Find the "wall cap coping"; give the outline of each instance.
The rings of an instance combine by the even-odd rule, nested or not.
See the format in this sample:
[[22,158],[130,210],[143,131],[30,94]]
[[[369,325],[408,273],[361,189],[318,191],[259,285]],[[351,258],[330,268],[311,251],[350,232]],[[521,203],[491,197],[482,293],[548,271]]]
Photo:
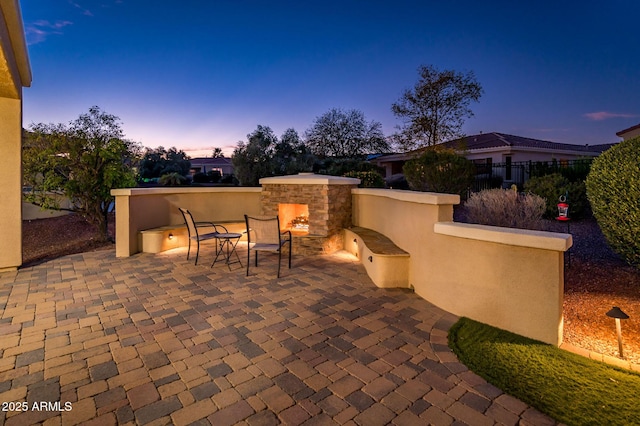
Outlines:
[[563,252],[567,251],[572,245],[572,237],[570,234],[499,227],[474,224],[448,222],[439,222],[434,224],[434,233],[468,239],[493,242],[501,244],[516,246]]
[[401,201],[413,202],[415,203],[437,205],[456,205],[460,203],[460,196],[455,194],[450,194],[426,192],[388,189],[376,188],[352,188],[352,194],[359,195],[367,195],[384,197]]
[[311,173],[300,173],[296,175],[278,176],[262,178],[259,181],[261,185],[270,184],[290,184],[313,185],[359,185],[361,179],[326,175],[322,175]]
[[154,187],[152,188],[127,188],[111,189],[111,196],[130,196],[153,195],[186,194],[191,193],[248,193],[261,192],[261,187]]

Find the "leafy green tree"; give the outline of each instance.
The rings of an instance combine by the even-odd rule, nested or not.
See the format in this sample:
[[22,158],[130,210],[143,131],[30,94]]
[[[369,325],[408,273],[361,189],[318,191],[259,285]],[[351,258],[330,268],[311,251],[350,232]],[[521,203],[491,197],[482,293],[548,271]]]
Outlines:
[[188,157],[185,152],[174,147],[172,147],[167,150],[161,146],[155,149],[147,148],[140,163],[139,172],[141,179],[159,178],[164,175],[174,173],[178,173],[183,176],[187,176],[190,171],[191,164]]
[[374,171],[348,171],[344,176],[346,177],[357,178],[361,180],[361,182],[359,185],[360,188],[385,188],[385,182],[382,176],[378,173]]
[[388,152],[390,147],[382,131],[382,124],[375,121],[367,122],[363,113],[355,109],[347,111],[333,108],[321,116],[316,118],[311,127],[305,132],[306,144],[313,154],[323,157],[333,156],[346,158],[355,157],[377,152]]
[[232,162],[234,166],[234,174],[242,186],[259,186],[259,179],[263,177],[273,176],[273,168],[272,159],[274,150],[277,143],[277,138],[270,127],[266,126],[258,125],[255,131],[247,135],[247,143],[240,141],[237,145],[232,156]]
[[373,172],[382,176],[385,170],[365,160],[365,157],[351,158],[336,158],[330,157],[318,160],[314,165],[314,172],[321,174],[335,176],[344,176],[350,172]]
[[412,90],[406,90],[398,101],[392,104],[392,112],[405,122],[399,128],[399,132],[392,137],[401,148],[408,150],[418,147],[434,145],[463,136],[461,129],[465,118],[472,117],[473,113],[469,107],[471,101],[478,101],[484,91],[477,81],[473,72],[462,73],[451,70],[439,70],[433,66],[419,66],[419,79]]
[[408,182],[411,189],[420,191],[458,194],[464,197],[468,189],[471,185],[474,179],[476,170],[474,164],[469,160],[457,154],[453,150],[437,147],[433,147],[428,149],[419,157],[408,160],[403,167],[403,172]]
[[27,200],[44,208],[51,209],[62,209],[59,202],[62,195],[71,201],[71,208],[65,209],[79,213],[96,228],[98,239],[107,241],[108,237],[107,222],[109,207],[115,198],[110,194],[111,189],[135,186],[133,163],[135,152],[139,149],[135,143],[124,140],[119,118],[101,111],[99,107],[93,105],[86,114],[81,114],[78,119],[68,124],[33,124],[23,147],[23,172],[26,183],[32,186],[32,190],[27,196]]
[[274,175],[285,175],[311,171],[316,157],[311,153],[299,136],[295,129],[289,128],[283,134],[280,139],[275,145],[273,155]]
[[279,141],[270,127],[258,125],[256,130],[247,136],[248,142],[238,142],[232,157],[234,168],[234,173],[242,186],[259,186],[259,178],[279,175],[294,174],[303,171],[311,171],[315,158],[300,139],[298,133],[292,128],[286,130]]

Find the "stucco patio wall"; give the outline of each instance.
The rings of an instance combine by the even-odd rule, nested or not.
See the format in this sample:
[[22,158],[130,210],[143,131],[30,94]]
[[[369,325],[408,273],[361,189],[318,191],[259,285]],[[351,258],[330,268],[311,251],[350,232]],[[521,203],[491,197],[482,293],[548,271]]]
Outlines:
[[564,253],[572,244],[571,235],[464,224],[453,222],[453,205],[460,203],[457,195],[378,189],[353,189],[353,225],[372,229],[385,235],[401,248],[410,254],[409,283],[422,298],[458,316],[464,316],[522,335],[555,345],[562,343],[562,309],[564,285]]
[[171,187],[169,188],[143,188],[115,189],[111,192],[116,198],[116,257],[126,257],[141,251],[138,233],[143,230],[171,225],[185,224],[178,207],[190,209],[196,221],[229,222],[244,221],[244,214],[261,215],[260,200],[261,188],[233,187],[207,187],[191,188]]

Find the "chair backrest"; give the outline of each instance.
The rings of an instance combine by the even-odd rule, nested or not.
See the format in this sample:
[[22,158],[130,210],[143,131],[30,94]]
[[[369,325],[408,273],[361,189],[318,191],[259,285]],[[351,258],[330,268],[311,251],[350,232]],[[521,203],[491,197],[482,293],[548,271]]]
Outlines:
[[279,216],[256,216],[252,217],[245,215],[247,229],[248,243],[273,244],[280,244],[280,235]]
[[181,212],[188,230],[189,236],[189,238],[198,236],[197,227],[195,226],[195,222],[191,213],[189,210],[183,208],[179,208],[180,212]]

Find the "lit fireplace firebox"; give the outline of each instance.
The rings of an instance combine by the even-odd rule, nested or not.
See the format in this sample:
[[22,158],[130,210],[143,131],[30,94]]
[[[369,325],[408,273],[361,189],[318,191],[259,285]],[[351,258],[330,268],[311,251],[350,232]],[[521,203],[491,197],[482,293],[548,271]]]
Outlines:
[[279,204],[278,209],[279,209],[280,225],[283,230],[289,230],[293,233],[300,234],[309,234],[309,212],[307,204]]

